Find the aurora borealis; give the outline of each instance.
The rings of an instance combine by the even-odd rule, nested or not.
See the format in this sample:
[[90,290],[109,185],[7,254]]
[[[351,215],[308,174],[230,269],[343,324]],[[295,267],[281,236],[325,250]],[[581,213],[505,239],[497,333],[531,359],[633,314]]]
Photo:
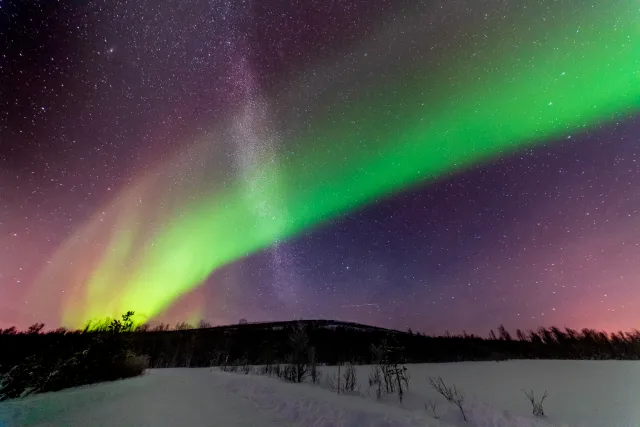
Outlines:
[[[637,113],[640,108],[640,9],[632,0],[603,5],[598,2],[487,2],[471,7],[464,2],[382,2],[374,8],[364,1],[264,7],[252,2],[171,2],[158,6],[151,2],[88,3],[84,6],[49,6],[53,10],[29,10],[11,3],[3,5],[4,66],[10,71],[1,91],[7,102],[1,129],[4,246],[1,253],[0,324],[25,325],[36,321],[74,326],[131,309],[149,319],[208,319],[218,323],[302,317],[329,317],[424,330],[481,330],[502,323],[526,328],[553,321],[579,327],[630,328],[640,326],[630,306],[638,297],[640,178]],[[28,15],[46,20],[41,30],[30,28]],[[34,41],[24,48],[18,36]]]

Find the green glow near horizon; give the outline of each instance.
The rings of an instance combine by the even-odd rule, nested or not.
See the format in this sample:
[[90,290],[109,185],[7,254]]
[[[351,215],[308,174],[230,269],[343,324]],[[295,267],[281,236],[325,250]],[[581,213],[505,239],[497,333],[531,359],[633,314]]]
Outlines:
[[[199,286],[215,269],[339,215],[415,185],[594,125],[640,111],[640,12],[636,1],[623,1],[590,7],[540,27],[534,34],[539,40],[523,40],[525,35],[497,33],[491,56],[454,58],[438,70],[399,74],[394,81],[376,85],[376,92],[359,91],[357,100],[336,105],[305,134],[292,141],[301,149],[282,157],[277,165],[264,165],[262,172],[278,179],[256,180],[249,196],[241,179],[210,195],[198,196],[167,221],[143,247],[134,248],[136,221],[129,217],[119,220],[107,249],[85,284],[84,303],[68,302],[63,314],[63,323],[76,326],[88,320],[133,310],[149,316],[157,315],[180,296]],[[257,203],[268,204],[270,215],[263,215],[253,207]],[[127,271],[118,271],[118,262],[133,257]],[[117,296],[113,296],[112,283],[117,283]]]

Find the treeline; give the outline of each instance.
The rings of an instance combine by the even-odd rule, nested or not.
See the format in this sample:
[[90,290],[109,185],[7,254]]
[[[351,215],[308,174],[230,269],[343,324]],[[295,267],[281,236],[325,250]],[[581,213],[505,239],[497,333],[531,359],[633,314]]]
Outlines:
[[[306,321],[263,323],[243,323],[227,326],[194,328],[182,323],[171,329],[166,325],[154,328],[143,326],[127,331],[127,348],[131,353],[148,357],[150,368],[252,364],[271,364],[285,361],[290,352],[289,338],[295,327],[304,326],[317,363],[324,364],[351,363],[372,364],[371,346],[386,342],[403,349],[403,363],[505,360],[510,359],[621,359],[636,360],[640,358],[640,331],[607,333],[590,329],[577,330],[544,327],[534,331],[519,331],[513,336],[502,326],[485,337],[470,334],[437,336],[427,336],[419,333],[397,331],[346,322],[316,320]],[[35,325],[22,333],[12,328],[0,331],[0,373],[5,372],[29,357],[40,354],[61,358],[87,348],[100,332],[90,328],[80,331],[57,330],[43,333],[43,325]]]
[[147,357],[135,353],[132,343],[135,336],[132,318],[134,312],[128,312],[119,319],[114,319],[104,323],[98,331],[69,332],[62,329],[47,333],[42,333],[44,324],[36,324],[20,334],[14,328],[4,329],[0,335],[0,357],[2,361],[0,372],[0,400],[21,397],[29,394],[60,390],[66,388],[141,375],[148,368]]

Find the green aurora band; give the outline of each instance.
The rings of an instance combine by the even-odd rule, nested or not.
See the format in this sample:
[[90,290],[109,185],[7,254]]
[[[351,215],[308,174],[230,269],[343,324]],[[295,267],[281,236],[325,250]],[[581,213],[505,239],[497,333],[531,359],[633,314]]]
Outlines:
[[[112,221],[102,226],[93,217],[71,246],[62,249],[68,259],[73,250],[82,252],[82,233],[99,233],[105,237],[102,249],[75,279],[79,285],[62,309],[62,324],[76,327],[91,319],[113,316],[131,309],[153,318],[183,295],[195,289],[218,268],[333,218],[409,188],[505,155],[606,122],[630,116],[640,110],[640,6],[636,0],[606,2],[539,2],[530,7],[529,15],[536,18],[536,23],[507,21],[482,39],[486,53],[473,56],[471,42],[449,56],[445,64],[424,66],[417,60],[399,66],[393,79],[358,90],[315,113],[311,127],[285,139],[285,145],[293,148],[279,154],[278,163],[262,163],[259,168],[230,182],[181,201],[178,207],[162,214],[161,226],[151,231],[141,228],[144,212],[131,202],[157,183],[138,184],[125,192],[111,208]],[[52,278],[49,270],[40,278],[42,287]],[[269,206],[269,215],[254,207],[259,203]],[[194,166],[182,157],[183,171]],[[540,13],[547,17],[543,22],[537,18]]]

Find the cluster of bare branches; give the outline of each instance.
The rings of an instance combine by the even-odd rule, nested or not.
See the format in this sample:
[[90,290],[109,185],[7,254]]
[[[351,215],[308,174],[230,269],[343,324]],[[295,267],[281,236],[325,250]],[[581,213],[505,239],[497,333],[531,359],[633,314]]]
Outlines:
[[286,368],[287,374],[285,377],[288,381],[300,383],[304,381],[306,377],[310,374],[311,366],[309,362],[310,358],[310,353],[309,340],[304,325],[297,323],[289,335],[289,341],[291,348],[291,353],[288,358],[288,364]]
[[455,385],[449,385],[445,383],[442,377],[429,377],[428,380],[432,388],[441,395],[449,402],[457,406],[461,413],[465,422],[468,422],[464,409],[464,394],[460,391],[459,391]]
[[532,406],[532,411],[533,415],[538,416],[545,416],[543,404],[548,395],[546,389],[542,396],[538,398],[535,397],[535,393],[531,390],[524,389],[523,391],[530,402]]
[[343,382],[343,390],[346,392],[352,392],[357,391],[357,379],[355,367],[352,363],[348,363],[344,365]]
[[375,388],[377,398],[379,399],[385,394],[392,394],[397,393],[399,401],[402,402],[405,393],[409,385],[409,375],[406,366],[397,360],[402,358],[402,349],[389,346],[385,340],[379,346],[371,345],[371,350],[374,362],[369,375],[369,386]]

